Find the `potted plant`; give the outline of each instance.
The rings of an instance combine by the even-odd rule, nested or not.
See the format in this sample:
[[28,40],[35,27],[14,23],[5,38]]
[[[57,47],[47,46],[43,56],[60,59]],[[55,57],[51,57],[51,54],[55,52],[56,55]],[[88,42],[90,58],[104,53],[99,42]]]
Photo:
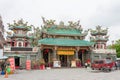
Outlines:
[[81,60],[80,59],[76,59],[76,65],[77,67],[81,67]]
[[32,67],[33,69],[37,69],[37,65],[38,65],[36,60],[33,60],[32,63]]
[[40,70],[44,70],[45,68],[45,62],[43,58],[41,59],[40,60]]

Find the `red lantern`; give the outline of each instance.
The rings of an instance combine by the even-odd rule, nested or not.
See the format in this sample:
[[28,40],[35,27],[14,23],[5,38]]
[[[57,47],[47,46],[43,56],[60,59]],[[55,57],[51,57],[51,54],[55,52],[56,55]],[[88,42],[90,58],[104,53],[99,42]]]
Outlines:
[[47,48],[46,50],[47,54],[49,51]]
[[45,49],[44,53],[47,54],[49,51],[49,49]]
[[84,51],[86,50],[82,50],[82,53],[86,52]]

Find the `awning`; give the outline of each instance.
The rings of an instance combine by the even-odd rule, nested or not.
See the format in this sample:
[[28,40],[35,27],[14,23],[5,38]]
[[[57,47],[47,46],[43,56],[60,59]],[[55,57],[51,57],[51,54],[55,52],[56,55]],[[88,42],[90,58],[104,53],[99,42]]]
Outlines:
[[60,55],[74,55],[74,51],[70,51],[62,50],[61,51],[57,51],[57,54]]
[[0,56],[0,59],[7,59],[9,57],[5,56]]

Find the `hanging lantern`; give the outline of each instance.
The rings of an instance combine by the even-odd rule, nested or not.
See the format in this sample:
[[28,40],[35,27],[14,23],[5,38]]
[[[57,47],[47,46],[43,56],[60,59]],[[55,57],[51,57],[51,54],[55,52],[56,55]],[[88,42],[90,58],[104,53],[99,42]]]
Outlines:
[[49,51],[47,48],[46,50],[47,54]]
[[86,52],[84,51],[86,50],[82,50],[82,53]]
[[45,49],[44,53],[47,54],[49,51],[49,49]]

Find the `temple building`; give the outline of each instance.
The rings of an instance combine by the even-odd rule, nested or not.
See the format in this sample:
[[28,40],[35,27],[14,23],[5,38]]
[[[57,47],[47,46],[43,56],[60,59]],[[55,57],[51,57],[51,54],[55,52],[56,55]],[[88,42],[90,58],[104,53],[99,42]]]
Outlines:
[[83,31],[83,30],[80,24],[79,25],[79,20],[78,22],[74,22],[70,21],[69,20],[68,25],[64,25],[64,21],[63,23],[62,21],[58,24],[55,23],[55,20],[44,20],[46,19],[42,17],[44,25],[40,27],[42,27],[41,38],[43,39],[40,39],[38,43],[39,43],[41,53],[40,51],[40,57],[44,59],[46,64],[48,64],[52,62],[58,60],[56,61],[60,61],[61,67],[69,67],[71,63],[72,60],[80,60],[82,66],[84,64],[86,60],[92,58],[90,57],[91,53],[91,48],[93,47],[91,47],[94,43],[84,40],[88,33],[88,30]]
[[9,57],[14,57],[15,61],[15,64],[16,68],[20,66],[21,66],[25,67],[26,61],[26,60],[30,59],[28,60],[32,60],[36,59],[38,50],[37,49],[36,47],[33,47],[32,42],[34,38],[34,36],[33,36],[31,31],[32,27],[33,26],[29,26],[27,23],[29,22],[24,22],[21,18],[21,20],[16,21],[15,20],[13,24],[8,24],[9,30],[11,31],[7,32],[6,45],[4,47],[4,55],[8,56]]
[[102,29],[102,27],[98,25],[97,27],[96,25],[96,30],[91,30],[91,34],[90,32],[91,35],[90,40],[91,42],[95,42],[94,46],[94,50],[93,48],[91,56],[92,57],[92,61],[96,59],[104,59],[109,57],[114,60],[116,59],[116,50],[114,49],[107,49],[107,45],[106,47],[107,43],[107,42],[109,39],[108,40],[109,36],[107,35],[108,31],[108,28],[104,29]]

